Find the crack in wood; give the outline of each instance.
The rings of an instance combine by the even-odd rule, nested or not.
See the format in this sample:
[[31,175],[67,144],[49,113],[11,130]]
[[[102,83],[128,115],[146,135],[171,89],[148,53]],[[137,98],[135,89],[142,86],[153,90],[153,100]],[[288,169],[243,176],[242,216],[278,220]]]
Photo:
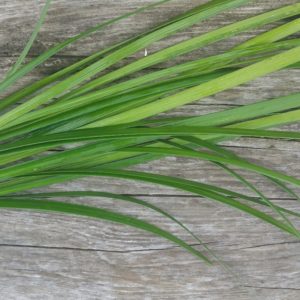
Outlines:
[[[139,252],[160,251],[165,251],[179,248],[179,246],[172,246],[161,248],[149,248],[141,249],[119,250],[112,250],[102,249],[88,248],[66,247],[53,246],[33,245],[9,244],[0,244],[0,247],[5,247],[26,248],[42,249],[51,250],[60,250],[73,251],[94,252],[116,253],[132,253]],[[197,243],[189,243],[190,246],[194,247],[204,245],[208,245],[218,243],[216,242],[208,242],[203,244]],[[232,245],[227,245],[230,246],[234,246]]]
[[278,290],[287,290],[300,291],[300,288],[280,287],[270,287],[258,286],[244,285],[243,287],[247,288],[262,289]]
[[[147,197],[151,198],[156,197],[164,197],[181,198],[199,198],[203,199],[203,197],[195,195],[179,194],[158,194],[160,193],[154,194],[149,193],[147,194],[136,193],[134,194],[123,194],[121,195],[128,196],[132,196]],[[298,200],[294,198],[284,197],[270,197],[270,196],[267,198],[273,201],[298,201]],[[260,198],[256,197],[250,197],[254,200],[258,200]]]
[[[112,250],[102,249],[90,248],[68,247],[53,246],[33,245],[11,244],[0,244],[0,247],[4,247],[27,248],[44,249],[49,250],[60,250],[73,251],[94,252],[117,253],[133,253],[138,252],[161,251],[165,251],[175,249],[180,247],[178,246],[172,246],[161,248],[150,248],[140,249],[118,250]],[[270,243],[266,244],[256,245],[231,249],[232,250],[241,250],[252,249],[270,246],[274,246],[288,244],[300,244],[300,241],[285,241],[287,242]],[[202,244],[198,243],[187,243],[191,246],[194,247],[206,245],[211,245],[219,242],[207,242]],[[225,247],[233,247],[239,244],[229,244]]]
[[247,247],[243,247],[234,249],[235,250],[241,250],[252,249],[264,247],[273,246],[288,244],[300,244],[300,241],[284,241],[286,242],[272,243],[264,244],[260,245],[256,245]]

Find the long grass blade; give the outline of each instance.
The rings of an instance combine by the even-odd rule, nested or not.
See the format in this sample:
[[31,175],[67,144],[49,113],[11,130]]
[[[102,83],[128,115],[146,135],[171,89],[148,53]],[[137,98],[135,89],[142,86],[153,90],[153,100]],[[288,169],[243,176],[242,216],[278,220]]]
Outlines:
[[123,201],[135,204],[143,207],[148,208],[156,212],[170,220],[178,225],[198,242],[203,245],[204,245],[202,241],[186,226],[176,218],[164,210],[146,201],[137,198],[132,196],[113,193],[96,191],[90,191],[84,190],[86,191],[78,191],[56,192],[41,193],[21,194],[15,195],[13,199],[28,199],[26,200],[33,199],[50,199],[60,197],[67,197],[71,198],[78,197],[89,197],[104,198],[108,198],[119,201]]
[[150,209],[156,212],[170,220],[178,225],[191,236],[201,245],[205,248],[209,254],[217,260],[224,268],[227,271],[233,272],[225,262],[223,261],[196,235],[185,225],[176,218],[165,211],[154,205],[146,201],[138,199],[135,197],[130,196],[106,192],[92,191],[74,191],[70,192],[55,192],[45,193],[23,194],[14,195],[14,199],[24,198],[28,200],[33,199],[50,199],[60,197],[94,197],[98,198],[101,197],[108,198],[119,201],[124,201],[142,206]]
[[149,232],[172,242],[194,255],[198,258],[209,264],[211,264],[210,260],[200,252],[169,232],[147,222],[125,215],[100,208],[83,205],[52,201],[40,200],[16,199],[0,199],[0,208],[19,209],[25,209],[43,211],[64,213],[110,221],[126,225]]
[[6,79],[7,78],[13,75],[20,67],[24,61],[32,46],[37,36],[40,29],[43,24],[47,14],[50,5],[52,0],[46,0],[46,2],[43,8],[39,19],[25,47],[17,60],[13,66],[8,72],[6,75]]
[[129,153],[130,151],[138,153],[155,153],[162,154],[166,155],[168,153],[169,155],[199,158],[210,161],[221,163],[228,164],[240,167],[272,178],[293,184],[300,187],[300,180],[292,176],[287,175],[280,172],[263,167],[252,163],[237,159],[231,158],[226,158],[216,155],[198,151],[190,151],[178,149],[174,149],[153,147],[131,147],[124,150]]
[[[291,221],[287,218],[283,212],[274,205],[270,199],[269,199],[251,183],[237,172],[223,164],[214,162],[213,163],[221,168],[230,175],[237,179],[239,181],[245,186],[258,195],[258,197],[264,201],[266,205],[267,205],[276,213],[285,220],[288,225],[294,230],[296,235],[300,238],[300,235],[298,231],[294,226]],[[222,155],[225,157],[240,159],[237,155],[230,151],[224,149],[219,146],[212,143],[211,142],[198,139],[198,138],[193,137],[191,138],[183,138],[184,141],[190,142],[198,146],[203,147],[209,149],[213,151],[217,154]],[[175,144],[178,148],[182,147],[182,149],[187,150],[195,150],[187,145],[182,146],[182,145]],[[277,181],[280,187],[281,182]],[[286,186],[284,190],[289,190]]]
[[149,136],[149,141],[155,139],[155,137],[186,136],[197,135],[220,134],[224,135],[241,136],[287,139],[300,139],[300,133],[292,131],[281,131],[261,130],[255,129],[233,128],[207,127],[185,126],[187,127],[171,127],[149,128],[121,128],[108,127],[76,130],[40,136],[25,138],[15,142],[7,143],[0,145],[0,153],[5,154],[6,152],[21,151],[38,148],[45,149],[66,144],[70,144],[78,142],[103,140],[108,139],[112,140],[126,138],[124,139],[136,137],[136,143],[140,139],[143,143]]
[[84,176],[100,176],[121,178],[126,179],[143,181],[167,186],[172,187],[194,193],[203,197],[206,197],[214,200],[231,206],[248,213],[273,225],[293,235],[295,235],[294,231],[288,226],[280,221],[276,220],[271,216],[238,201],[222,195],[215,192],[211,190],[204,190],[197,182],[166,176],[140,172],[119,170],[107,169],[103,169],[100,171],[82,171],[84,170],[68,171],[67,170],[56,172],[46,172],[42,175],[57,175],[80,174]]

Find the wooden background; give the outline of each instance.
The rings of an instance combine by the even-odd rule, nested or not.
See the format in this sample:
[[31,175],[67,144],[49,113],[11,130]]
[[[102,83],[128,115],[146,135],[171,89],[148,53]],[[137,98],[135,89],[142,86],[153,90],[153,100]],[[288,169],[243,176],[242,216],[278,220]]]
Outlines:
[[[300,246],[298,241],[274,228],[240,212],[205,199],[197,198],[163,187],[116,180],[90,178],[61,185],[52,186],[50,190],[65,190],[82,189],[105,190],[135,195],[148,200],[175,215],[198,235],[239,274],[243,287],[238,287],[234,278],[217,266],[207,267],[192,256],[163,240],[133,229],[109,223],[62,215],[1,210],[0,215],[0,300],[31,299],[203,299],[216,300],[233,299],[295,300],[300,299]],[[33,57],[57,42],[103,20],[119,15],[153,1],[144,0],[54,0],[45,24],[29,56]],[[198,4],[206,2],[202,0],[175,0],[168,4],[122,22],[90,37],[65,50],[28,76],[19,85],[33,81],[87,55],[95,50],[138,33]],[[290,70],[277,73],[171,112],[172,115],[197,115],[250,103],[256,100],[273,97],[299,91],[300,70]],[[31,32],[44,1],[28,0],[0,0],[0,78],[21,51]],[[241,139],[227,144],[230,149],[246,158],[289,173],[300,177],[300,162],[299,143],[274,140],[262,140]],[[210,164],[189,159],[167,158],[140,166],[137,169],[201,180],[245,192],[245,188]],[[287,0],[250,1],[249,5],[223,14],[149,47],[150,54],[158,49],[233,21],[284,5],[299,2]],[[171,230],[191,243],[194,242],[175,225],[144,209],[100,199],[76,199],[77,202],[99,205],[138,216]],[[243,173],[276,203],[292,209],[300,209],[298,203],[259,176]],[[237,37],[193,53],[194,57],[204,56],[229,47],[239,41],[249,38],[254,32],[248,32]],[[288,128],[299,130],[297,123]],[[263,27],[257,33],[271,27]],[[143,56],[142,51],[135,56]]]

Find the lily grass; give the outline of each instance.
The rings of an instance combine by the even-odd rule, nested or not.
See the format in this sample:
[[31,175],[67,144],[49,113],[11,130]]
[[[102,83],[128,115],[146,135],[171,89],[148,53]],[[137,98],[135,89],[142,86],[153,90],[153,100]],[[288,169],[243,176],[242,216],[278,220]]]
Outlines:
[[[300,179],[246,160],[217,144],[222,141],[243,137],[294,140],[300,140],[300,132],[278,131],[269,128],[300,121],[300,93],[272,99],[268,99],[240,107],[201,116],[173,118],[161,117],[161,113],[249,82],[255,79],[286,68],[297,68],[300,61],[300,39],[289,37],[300,30],[300,19],[285,21],[300,14],[300,4],[290,5],[236,22],[184,41],[166,48],[102,75],[103,71],[153,43],[229,9],[233,9],[249,2],[245,0],[214,0],[198,6],[146,32],[98,51],[88,57],[31,84],[3,98],[0,103],[1,114],[0,119],[0,208],[38,210],[71,214],[121,223],[153,233],[178,245],[207,263],[222,262],[188,227],[166,211],[148,202],[133,197],[100,191],[79,191],[48,193],[34,193],[31,189],[89,176],[108,177],[139,181],[171,187],[232,207],[274,226],[296,238],[300,238],[300,233],[289,217],[300,218],[300,213],[274,204],[264,193],[240,174],[238,170],[246,170],[267,178],[290,196],[300,200],[293,187],[300,187]],[[201,182],[126,169],[133,166],[167,156],[176,156],[204,160],[212,163],[242,184],[253,196]],[[200,252],[170,232],[136,218],[96,207],[56,201],[65,197],[107,197],[117,201],[124,201],[150,209],[177,224],[203,246],[208,255]],[[0,91],[4,92],[24,76],[70,44],[114,23],[172,0],[159,1],[93,27],[56,45],[23,66],[24,60],[32,45],[44,20],[51,1],[47,1],[31,37],[17,61],[0,84]],[[276,21],[286,22],[224,52],[154,71],[149,68],[190,52]],[[59,152],[53,152],[56,148],[65,147]]]

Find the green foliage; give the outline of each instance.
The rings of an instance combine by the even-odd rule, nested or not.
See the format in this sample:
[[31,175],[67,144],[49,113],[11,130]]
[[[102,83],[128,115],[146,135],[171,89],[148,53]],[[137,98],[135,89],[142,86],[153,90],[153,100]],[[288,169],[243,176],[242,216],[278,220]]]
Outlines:
[[[291,196],[300,199],[291,187],[300,185],[300,179],[246,160],[217,145],[221,141],[247,136],[253,138],[300,139],[300,132],[270,130],[269,128],[300,121],[300,95],[296,94],[261,101],[240,107],[196,117],[171,118],[158,116],[159,114],[228,89],[285,68],[297,68],[300,61],[300,39],[287,39],[300,29],[300,18],[289,21],[284,20],[300,14],[300,4],[291,5],[245,19],[173,45],[102,75],[102,71],[155,42],[229,9],[235,8],[248,2],[244,0],[214,0],[197,7],[144,33],[101,50],[57,72],[39,80],[3,98],[0,104],[2,112],[0,116],[0,208],[38,210],[71,214],[121,223],[155,234],[176,244],[208,263],[213,262],[212,258],[225,265],[196,235],[176,218],[153,204],[133,197],[100,191],[80,191],[48,193],[34,193],[31,189],[89,176],[95,176],[134,180],[171,187],[230,206],[270,224],[299,239],[300,233],[290,219],[291,215],[299,219],[299,213],[274,204],[256,187],[240,174],[238,170],[246,170],[265,177]],[[254,196],[250,196],[213,185],[175,177],[125,170],[129,167],[167,156],[177,156],[209,161],[243,184]],[[209,257],[166,230],[136,218],[99,208],[56,201],[66,197],[104,197],[119,201],[125,201],[153,210],[178,225],[203,246]],[[32,70],[72,43],[123,19],[172,0],[160,1],[100,24],[56,45],[26,64],[22,65],[45,18],[50,1],[47,1],[32,35],[16,63],[0,84],[0,91],[4,92]],[[156,71],[148,68],[201,48],[237,35],[242,32],[270,24],[280,20],[285,23],[221,53],[175,65]],[[60,152],[50,152],[57,147],[62,147]],[[147,71],[142,75],[138,74],[142,70]],[[129,79],[127,75],[136,75]]]

